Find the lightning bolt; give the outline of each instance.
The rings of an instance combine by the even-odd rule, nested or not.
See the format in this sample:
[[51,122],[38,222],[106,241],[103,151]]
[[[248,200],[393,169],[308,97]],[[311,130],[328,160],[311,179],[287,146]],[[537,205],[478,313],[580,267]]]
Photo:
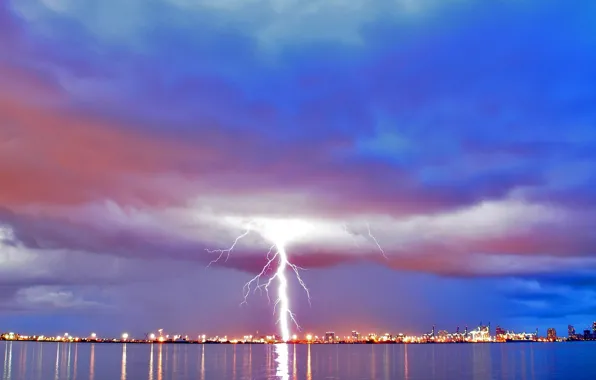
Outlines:
[[376,245],[383,256],[384,258],[388,260],[388,258],[385,252],[371,231],[370,225],[371,224],[367,223],[367,228],[369,237],[371,238]]
[[[306,293],[309,303],[311,302],[310,291],[302,279],[300,271],[305,269],[294,264],[289,261],[286,249],[286,242],[282,239],[278,239],[270,248],[266,256],[267,262],[259,273],[245,284],[243,288],[243,300],[240,305],[246,304],[249,294],[258,290],[266,292],[267,297],[270,303],[269,288],[276,279],[278,284],[277,291],[277,298],[274,304],[274,308],[273,313],[275,314],[279,305],[279,317],[277,322],[280,326],[280,330],[283,342],[291,340],[290,325],[292,321],[298,329],[301,329],[293,313],[290,308],[290,301],[288,293],[288,281],[286,274],[288,267],[293,270],[300,285]],[[226,261],[240,240],[250,234],[251,230],[250,225],[244,233],[238,236],[230,247],[225,249],[206,250],[212,254],[218,254],[217,258],[210,262],[207,268],[216,263],[226,256]],[[275,262],[277,262],[277,268],[274,274],[261,284],[261,282],[270,270]]]
[[[269,225],[263,226],[264,230],[255,229],[262,237],[273,243],[266,255],[266,263],[258,274],[248,281],[243,287],[243,300],[240,305],[246,304],[250,294],[259,291],[265,291],[268,301],[271,302],[269,291],[274,282],[277,281],[277,297],[274,304],[273,314],[279,309],[279,315],[278,322],[283,342],[290,341],[290,327],[291,321],[300,331],[301,329],[290,307],[290,301],[288,291],[288,279],[285,274],[289,269],[293,271],[299,284],[306,293],[309,304],[311,303],[310,292],[299,272],[305,269],[290,262],[286,249],[287,242],[291,239],[286,232],[290,231],[294,232],[293,228],[284,230],[276,227],[281,227],[276,224],[276,226]],[[236,237],[229,248],[223,249],[205,250],[211,254],[217,254],[216,258],[207,265],[206,269],[223,259],[227,261],[239,242],[253,231],[253,222],[250,222],[244,233]],[[367,223],[368,235],[375,244],[385,259],[388,259],[387,255],[372,232],[369,223]],[[267,278],[268,273],[272,271],[275,264],[277,265],[274,274]],[[349,233],[347,225],[343,224],[345,231]],[[355,245],[358,245],[353,235]]]
[[288,319],[291,318],[294,323],[299,327],[289,307],[289,299],[287,291],[288,286],[285,274],[285,270],[288,265],[287,253],[283,244],[278,244],[278,254],[280,257],[278,268],[275,277],[277,277],[279,282],[278,291],[278,299],[276,303],[280,303],[280,315],[279,320],[281,331],[283,341],[289,341],[290,339],[289,323]]

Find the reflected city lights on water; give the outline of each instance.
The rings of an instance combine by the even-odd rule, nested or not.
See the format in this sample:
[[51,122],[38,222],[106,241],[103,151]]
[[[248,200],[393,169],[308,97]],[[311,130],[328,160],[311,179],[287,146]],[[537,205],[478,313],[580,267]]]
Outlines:
[[154,357],[154,346],[155,345],[151,344],[151,348],[149,362],[149,369],[148,380],[153,380],[153,375]]
[[275,360],[276,364],[276,375],[278,379],[285,380],[289,380],[289,364],[288,345],[284,343],[280,344],[275,344],[275,352],[277,356]]
[[233,356],[232,373],[232,378],[235,380],[237,376],[236,373],[236,345],[234,345],[233,348]]
[[297,362],[296,353],[297,345],[293,345],[293,376],[293,380],[297,380]]
[[90,353],[90,367],[89,380],[94,380],[95,372],[95,343],[91,344]]
[[59,380],[60,363],[59,358],[60,360],[60,349],[61,345],[59,344],[57,344],[56,353],[55,372],[55,380]]
[[[246,379],[311,380],[320,378],[367,379],[457,378],[463,380],[474,380],[481,378],[548,380],[549,373],[563,369],[552,359],[553,355],[567,350],[570,355],[591,355],[596,353],[590,345],[565,344],[546,349],[538,349],[530,343],[526,345],[508,345],[495,349],[496,345],[454,345],[450,346],[396,345],[326,345],[312,344],[304,345],[284,344],[258,345],[170,345],[166,344],[140,345],[128,342],[121,344],[34,343],[0,342],[0,347],[5,351],[0,353],[1,380],[97,380],[104,379],[135,380]],[[596,368],[589,367],[584,374],[568,377],[596,379]],[[538,363],[550,363],[546,367]],[[47,352],[42,356],[43,348]]]
[[252,344],[249,348],[249,373],[252,373]]
[[409,371],[408,352],[408,347],[406,344],[404,347],[404,379],[408,380],[409,378]]
[[66,369],[66,376],[67,380],[71,379],[70,378],[71,372],[71,344],[68,344],[67,358]]
[[79,345],[77,343],[75,346],[74,358],[73,369],[73,379],[76,379],[77,373],[78,354],[78,349]]
[[123,344],[122,349],[122,354],[121,373],[121,380],[126,380],[127,374],[127,345],[125,344]]
[[10,380],[12,377],[12,354],[13,346],[12,342],[9,342],[5,348],[4,366],[3,375],[3,379]]
[[205,345],[202,346],[201,357],[201,380],[205,380]]
[[312,380],[312,376],[311,357],[311,344],[308,344],[307,359],[307,380]]
[[162,380],[163,378],[163,345],[159,345],[158,357],[157,372],[157,378],[158,380]]
[[272,368],[271,359],[273,352],[270,345],[267,345],[266,348],[266,368]]

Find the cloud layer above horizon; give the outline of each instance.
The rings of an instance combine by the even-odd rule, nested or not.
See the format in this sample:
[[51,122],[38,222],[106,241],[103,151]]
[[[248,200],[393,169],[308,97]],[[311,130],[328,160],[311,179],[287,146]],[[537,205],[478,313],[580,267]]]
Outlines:
[[[201,268],[215,258],[206,248],[227,248],[252,220],[270,228],[299,222],[309,226],[308,232],[289,243],[293,262],[307,268],[327,268],[346,263],[371,262],[397,270],[453,277],[518,279],[528,299],[560,294],[562,289],[578,290],[591,309],[596,296],[571,279],[590,278],[596,269],[596,44],[594,29],[596,6],[590,2],[491,1],[383,0],[374,3],[361,0],[252,0],[166,0],[148,1],[14,0],[0,4],[0,270],[9,290],[0,294],[0,300],[19,299],[25,309],[40,305],[98,307],[104,298],[65,291],[83,284],[101,285],[121,281],[124,274],[133,281],[143,281],[141,267],[166,265]],[[253,273],[263,266],[270,241],[257,232],[242,240],[223,266]],[[95,276],[71,275],[89,264],[108,268]],[[551,304],[526,303],[539,312]],[[572,315],[588,312],[569,309]]]

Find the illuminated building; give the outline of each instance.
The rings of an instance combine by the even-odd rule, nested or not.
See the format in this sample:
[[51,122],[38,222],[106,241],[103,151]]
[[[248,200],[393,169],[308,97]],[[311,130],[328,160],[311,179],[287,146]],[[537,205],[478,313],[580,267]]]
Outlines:
[[507,333],[504,329],[499,326],[497,326],[495,332],[496,340],[499,341],[503,341],[506,339],[505,336]]
[[576,333],[575,329],[573,325],[568,325],[568,337],[570,338],[574,338],[576,337]]
[[471,331],[470,333],[472,342],[487,342],[491,340],[489,327],[481,325],[476,328],[476,329]]
[[353,341],[358,342],[360,339],[360,334],[356,331],[352,331],[352,336],[351,334]]
[[334,342],[335,340],[335,333],[333,332],[326,332],[325,337],[325,341],[328,342]]
[[548,328],[547,331],[547,339],[553,341],[555,341],[557,338],[556,330],[553,328]]
[[2,339],[5,340],[19,340],[20,338],[19,334],[13,333],[15,332],[9,332],[11,333],[4,334],[2,335]]

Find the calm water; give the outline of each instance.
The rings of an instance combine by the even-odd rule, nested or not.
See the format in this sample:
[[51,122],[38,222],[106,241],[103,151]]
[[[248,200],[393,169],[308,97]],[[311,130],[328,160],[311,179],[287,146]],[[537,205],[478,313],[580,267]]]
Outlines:
[[546,379],[596,379],[596,343],[538,344],[526,343],[512,344],[414,345],[216,345],[172,345],[64,344],[0,342],[3,356],[2,380],[88,379],[92,380],[135,379],[165,380],[202,379],[285,379],[289,380],[344,379],[515,379],[541,380]]

